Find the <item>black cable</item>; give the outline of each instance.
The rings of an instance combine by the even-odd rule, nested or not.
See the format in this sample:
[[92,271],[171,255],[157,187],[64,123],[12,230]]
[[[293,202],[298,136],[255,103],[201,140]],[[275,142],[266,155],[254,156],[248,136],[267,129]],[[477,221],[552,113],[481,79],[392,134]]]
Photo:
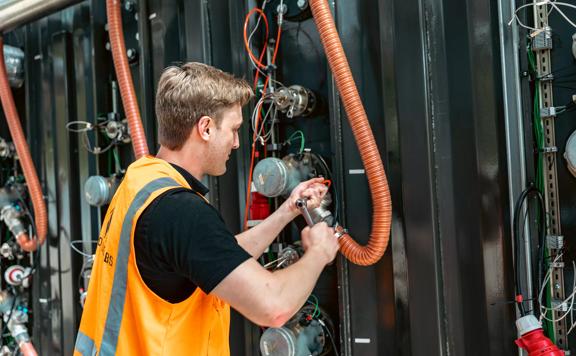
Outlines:
[[322,164],[326,170],[329,176],[326,178],[332,181],[331,187],[333,191],[334,207],[334,223],[338,222],[339,200],[338,193],[336,189],[336,184],[335,184],[333,175],[329,167],[324,159],[321,155],[317,154],[316,155],[316,156]]
[[322,323],[318,323],[321,325],[328,335],[328,336],[330,339],[334,353],[337,356],[339,356],[338,351],[334,338],[327,325],[326,326],[324,322],[320,322]]
[[[538,261],[537,266],[538,286],[540,286],[542,282],[542,269],[545,238],[546,238],[545,217],[545,206],[543,196],[534,185],[531,185],[522,192],[517,200],[514,208],[513,227],[513,232],[515,241],[515,245],[513,251],[515,267],[515,290],[516,296],[522,295],[520,279],[520,262],[518,257],[521,244],[520,237],[520,216],[522,208],[524,204],[530,196],[536,196],[539,202],[539,209],[540,221],[538,225],[539,236],[538,245]],[[522,301],[517,303],[521,316],[525,316],[526,312]],[[529,254],[530,250],[525,252]]]

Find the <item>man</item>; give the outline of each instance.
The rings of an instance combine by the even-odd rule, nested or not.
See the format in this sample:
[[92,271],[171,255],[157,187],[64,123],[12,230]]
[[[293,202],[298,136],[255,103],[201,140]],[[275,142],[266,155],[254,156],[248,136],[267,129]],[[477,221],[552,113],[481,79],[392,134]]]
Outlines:
[[296,187],[284,204],[261,224],[236,236],[230,233],[219,214],[204,197],[207,191],[200,181],[206,175],[218,176],[224,174],[231,151],[239,147],[238,131],[242,123],[241,107],[254,95],[247,83],[212,67],[198,63],[189,63],[179,67],[169,67],[160,77],[156,99],[156,109],[161,147],[156,157],[144,157],[131,164],[110,205],[103,224],[85,306],[75,348],[75,354],[124,355],[229,355],[229,331],[230,305],[255,323],[264,326],[281,326],[305,303],[325,265],[334,259],[339,244],[333,230],[323,223],[303,230],[302,237],[305,254],[296,264],[271,274],[255,261],[285,225],[299,214],[294,202],[300,198],[307,198],[311,207],[318,206],[326,190],[318,179],[307,181]]

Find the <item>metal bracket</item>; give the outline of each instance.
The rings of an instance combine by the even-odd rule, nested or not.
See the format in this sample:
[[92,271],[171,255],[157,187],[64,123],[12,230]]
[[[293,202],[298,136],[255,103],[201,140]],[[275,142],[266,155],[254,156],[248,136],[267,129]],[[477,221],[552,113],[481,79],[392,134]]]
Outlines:
[[538,80],[542,82],[543,81],[550,81],[554,80],[554,75],[550,73],[538,77]]
[[555,146],[551,146],[547,147],[543,147],[540,151],[545,154],[555,153],[558,152],[558,148]]

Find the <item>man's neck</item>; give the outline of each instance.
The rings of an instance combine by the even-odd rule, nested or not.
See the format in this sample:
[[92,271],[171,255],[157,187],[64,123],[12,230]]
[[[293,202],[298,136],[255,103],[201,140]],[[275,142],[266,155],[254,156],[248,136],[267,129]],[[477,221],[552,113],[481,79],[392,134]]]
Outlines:
[[171,150],[163,146],[161,146],[156,156],[158,158],[177,165],[181,167],[187,171],[198,180],[202,181],[204,174],[201,168],[197,164],[200,160],[192,154],[185,154],[191,151],[182,149],[177,151]]

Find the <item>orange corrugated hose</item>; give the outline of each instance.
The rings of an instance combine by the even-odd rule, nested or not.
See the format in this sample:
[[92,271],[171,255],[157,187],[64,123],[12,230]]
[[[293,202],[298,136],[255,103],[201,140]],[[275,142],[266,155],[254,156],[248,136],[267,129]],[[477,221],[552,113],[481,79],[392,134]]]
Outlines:
[[19,346],[20,348],[20,350],[23,356],[37,356],[38,354],[35,348],[31,342],[24,342]]
[[386,176],[381,158],[363,106],[348,64],[327,0],[310,0],[310,5],[324,48],[347,114],[366,172],[372,196],[373,210],[372,230],[370,238],[366,246],[362,246],[355,242],[353,238],[345,233],[340,239],[340,249],[344,256],[354,263],[360,265],[370,265],[376,263],[383,255],[388,245],[391,223],[392,204]]
[[47,233],[47,219],[46,206],[43,197],[43,192],[38,177],[21,125],[12,94],[7,75],[2,48],[3,48],[3,39],[0,35],[0,97],[10,132],[24,175],[28,188],[34,211],[34,218],[36,226],[37,239],[30,238],[28,234],[22,234],[17,237],[17,241],[23,250],[29,252],[35,251],[44,241]]
[[134,152],[136,159],[148,154],[148,149],[145,135],[141,120],[140,113],[126,53],[126,49],[123,34],[120,4],[120,0],[107,0],[106,4],[108,23],[108,29],[114,65],[125,113],[127,118]]

